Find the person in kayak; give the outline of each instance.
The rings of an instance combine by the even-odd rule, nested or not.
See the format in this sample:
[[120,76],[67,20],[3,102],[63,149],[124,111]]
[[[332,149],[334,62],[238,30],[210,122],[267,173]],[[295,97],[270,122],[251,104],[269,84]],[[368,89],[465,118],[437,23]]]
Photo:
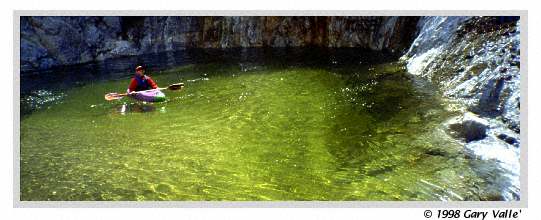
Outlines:
[[136,69],[135,76],[132,78],[127,91],[129,95],[130,94],[137,91],[142,91],[152,89],[157,89],[158,85],[154,82],[150,76],[146,75],[145,76],[145,71],[144,67],[140,66],[137,66]]

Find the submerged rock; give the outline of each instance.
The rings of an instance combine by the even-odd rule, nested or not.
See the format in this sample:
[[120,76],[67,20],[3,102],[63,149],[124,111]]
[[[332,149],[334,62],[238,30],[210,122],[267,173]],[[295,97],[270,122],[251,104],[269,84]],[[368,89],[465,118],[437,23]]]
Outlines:
[[462,116],[451,119],[448,123],[449,130],[451,135],[457,138],[463,139],[465,142],[469,142],[477,140],[481,140],[487,136],[487,131],[489,127],[489,123],[485,120],[478,117],[471,113],[467,113]]
[[[422,17],[418,23],[419,33],[409,50],[400,60],[405,61],[409,72],[414,75],[422,76],[438,85],[444,96],[461,104],[466,112],[463,116],[453,118],[446,122],[447,131],[451,136],[464,141],[465,149],[470,152],[469,159],[495,160],[502,169],[493,169],[485,176],[496,177],[492,184],[497,185],[497,191],[502,192],[501,199],[512,200],[520,199],[519,169],[520,123],[520,17]],[[486,171],[474,167],[480,174]]]

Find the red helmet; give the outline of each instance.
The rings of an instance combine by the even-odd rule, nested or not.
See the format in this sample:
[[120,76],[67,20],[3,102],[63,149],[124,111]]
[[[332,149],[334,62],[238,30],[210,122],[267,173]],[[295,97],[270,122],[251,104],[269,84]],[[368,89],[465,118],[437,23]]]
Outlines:
[[144,70],[144,67],[141,66],[138,66],[134,69],[137,70],[135,71]]

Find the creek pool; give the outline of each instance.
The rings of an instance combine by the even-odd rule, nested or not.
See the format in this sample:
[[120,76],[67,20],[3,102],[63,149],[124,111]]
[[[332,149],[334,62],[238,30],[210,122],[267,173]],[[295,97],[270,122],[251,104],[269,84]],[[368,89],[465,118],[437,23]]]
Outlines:
[[105,93],[125,90],[130,75],[111,80],[90,81],[82,85],[62,89],[50,95],[51,99],[58,98],[57,102],[21,116],[20,129],[20,184],[21,200],[116,201],[166,200],[171,201],[277,201],[352,200],[356,201],[393,200],[488,200],[499,190],[471,167],[474,159],[466,157],[462,145],[445,134],[442,122],[456,113],[431,85],[408,74],[401,64],[393,62],[342,66],[276,65],[246,62],[228,63],[212,62],[204,64],[184,64],[149,73],[161,87],[183,81],[186,86],[182,91],[165,91],[168,101],[160,103],[145,103],[126,98],[108,103],[103,97]]

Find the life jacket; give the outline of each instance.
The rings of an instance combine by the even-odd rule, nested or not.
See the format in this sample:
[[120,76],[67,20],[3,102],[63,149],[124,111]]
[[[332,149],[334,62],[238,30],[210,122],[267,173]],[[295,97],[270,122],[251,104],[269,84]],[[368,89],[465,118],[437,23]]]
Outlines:
[[136,76],[134,77],[137,83],[137,86],[135,91],[140,91],[152,89],[150,85],[147,80],[147,76],[140,77]]

